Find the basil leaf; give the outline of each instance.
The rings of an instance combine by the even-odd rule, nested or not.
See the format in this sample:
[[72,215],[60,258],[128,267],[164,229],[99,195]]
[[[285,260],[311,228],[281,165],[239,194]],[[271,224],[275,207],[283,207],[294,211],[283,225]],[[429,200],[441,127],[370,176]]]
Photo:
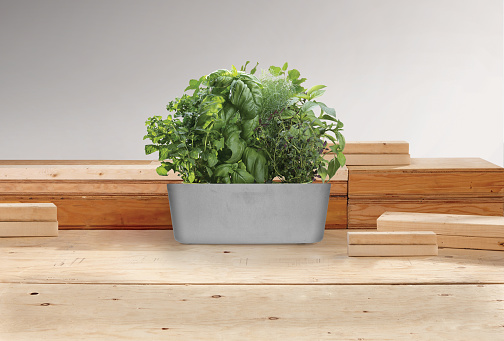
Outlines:
[[246,170],[254,177],[256,182],[260,183],[264,183],[268,177],[268,170],[266,158],[262,153],[251,147],[247,147],[244,152],[243,156],[243,160],[246,166]]
[[237,169],[234,173],[231,174],[231,179],[232,183],[253,183],[254,181],[254,177],[249,173],[245,170],[241,169]]
[[245,120],[252,119],[260,113],[262,109],[262,95],[260,85],[250,78],[244,78],[233,81],[230,90],[230,100],[232,104],[236,106],[240,113],[241,117]]
[[224,162],[230,164],[235,163],[240,160],[245,149],[247,145],[245,141],[240,138],[240,133],[239,131],[235,131],[230,135],[226,141],[226,146],[230,149],[232,153],[231,157],[227,160]]

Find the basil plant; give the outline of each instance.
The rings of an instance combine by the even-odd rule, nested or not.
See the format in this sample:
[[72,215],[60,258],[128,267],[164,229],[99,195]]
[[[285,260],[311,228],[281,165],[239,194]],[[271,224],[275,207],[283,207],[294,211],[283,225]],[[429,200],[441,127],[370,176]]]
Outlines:
[[[152,142],[144,147],[147,155],[158,151],[161,164],[157,169],[158,174],[165,175],[172,170],[179,174],[185,183],[269,183],[275,181],[290,183],[308,183],[320,178],[324,182],[331,178],[346,161],[342,152],[346,141],[341,133],[343,125],[336,117],[335,110],[316,100],[324,93],[325,86],[319,85],[306,89],[301,85],[305,80],[296,69],[288,70],[287,62],[281,68],[273,66],[263,71],[259,77],[255,76],[257,65],[247,74],[246,69],[247,63],[238,70],[233,66],[231,70],[220,69],[198,79],[191,79],[185,92],[193,91],[192,95],[186,94],[168,103],[167,109],[170,113],[167,117],[153,116],[146,121],[147,133],[144,137]],[[323,157],[330,149],[333,153],[329,160]],[[327,141],[332,142],[331,146],[327,147]]]

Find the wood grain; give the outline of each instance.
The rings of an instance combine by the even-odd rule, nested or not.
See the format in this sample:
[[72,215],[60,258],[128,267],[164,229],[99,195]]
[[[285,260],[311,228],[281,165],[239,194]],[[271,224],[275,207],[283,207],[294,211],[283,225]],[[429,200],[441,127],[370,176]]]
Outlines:
[[167,195],[162,195],[156,196],[152,195],[146,196],[138,195],[136,196],[32,196],[0,196],[0,202],[17,202],[28,203],[39,202],[54,203],[57,207],[58,211],[57,213],[60,229],[75,228],[141,228],[145,227],[154,228],[168,228],[171,224],[171,218],[168,197]]
[[[121,164],[114,162],[110,164],[91,163],[83,162],[79,164],[68,161],[61,164],[35,164],[31,163],[25,164],[0,164],[0,180],[101,180],[153,180],[157,181],[180,180],[181,178],[171,170],[167,176],[161,176],[157,174],[156,169],[160,163],[156,161],[152,161],[148,163],[135,163]],[[347,167],[341,167],[331,179],[334,181],[347,181],[348,177],[348,171]]]
[[504,237],[504,216],[488,216],[466,215],[443,214],[421,213],[393,212],[386,212],[377,219],[377,227],[378,231],[432,231],[439,235],[453,235],[464,236],[487,237]]
[[466,249],[489,250],[504,251],[504,237],[480,237],[464,236],[460,236],[438,235],[437,238],[439,247],[447,248]]
[[147,165],[157,163],[157,161],[147,160],[0,160],[0,165],[78,165],[80,166],[85,165]]
[[345,154],[346,158],[346,165],[348,166],[371,165],[371,166],[378,165],[410,165],[410,154]]
[[[360,166],[367,165],[371,166],[390,165],[410,165],[410,154],[345,154],[346,160],[346,166]],[[325,160],[330,160],[334,157],[332,153],[328,153],[324,155]]]
[[347,211],[347,198],[344,196],[330,196],[328,206],[326,221],[326,229],[346,229],[348,224]]
[[411,158],[411,162],[410,165],[400,166],[355,166],[349,167],[349,172],[360,173],[373,173],[378,171],[388,173],[407,172],[423,170],[430,172],[464,171],[480,171],[482,170],[496,172],[502,172],[503,168],[490,162],[480,158]]
[[[54,203],[58,208],[57,217],[60,229],[92,229],[96,228],[117,229],[171,229],[172,225],[169,202],[167,194],[156,195],[103,195],[71,196],[67,195],[59,196],[46,196],[42,195],[32,196],[0,196],[0,203]],[[327,228],[347,228],[347,201],[345,196],[331,196],[329,202],[326,221]]]
[[58,221],[9,221],[7,222],[0,222],[0,237],[53,237],[58,236]]
[[71,284],[83,283],[120,284],[328,284],[476,284],[495,283],[504,284],[504,253],[492,251],[447,249],[440,249],[438,257],[386,258],[348,258],[347,253],[346,230],[327,230],[321,243],[301,245],[181,245],[174,240],[172,231],[155,231],[98,230],[80,231],[60,230],[59,238],[5,238],[0,245],[2,260],[0,264],[0,283],[24,283]]
[[345,156],[347,154],[409,154],[409,143],[405,141],[348,141],[345,145],[344,152]]
[[426,245],[433,245],[437,243],[436,233],[426,231],[386,232],[373,232],[375,231],[358,232],[352,231],[347,233],[347,241],[349,245]]
[[[398,286],[368,285],[305,285],[301,286],[279,285],[200,285],[196,286],[178,285],[122,285],[112,284],[94,285],[90,284],[56,285],[26,284],[0,284],[1,299],[0,320],[0,339],[12,341],[29,340],[156,340],[306,340],[455,340],[462,341],[485,340],[502,340],[502,318],[504,285],[402,285]],[[367,259],[356,259],[363,263]]]
[[454,198],[455,197],[495,197],[504,198],[504,172],[497,172],[477,171],[471,172],[465,171],[461,172],[457,171],[453,171],[444,173],[423,171],[405,173],[401,172],[391,173],[389,172],[357,173],[350,171],[349,178],[348,194],[350,198],[377,196],[387,197],[388,196],[419,197],[423,198],[441,196]]
[[68,180],[8,180],[0,181],[0,191],[1,195],[16,195],[20,196],[25,195],[35,196],[68,195],[86,196],[103,195],[107,196],[148,195],[167,195],[167,189],[166,185],[170,183],[181,183],[181,180],[164,180],[160,178],[159,180],[150,180],[146,181],[136,180],[77,180],[74,181]]
[[380,197],[368,199],[348,199],[348,224],[349,228],[376,228],[376,219],[382,214],[387,211],[429,213],[462,214],[487,215],[502,216],[504,213],[504,201],[499,198],[457,198],[419,199],[415,200],[400,197],[393,199]]
[[[166,185],[170,183],[181,183],[181,180],[165,180],[161,177],[157,180],[73,180],[6,180],[0,181],[0,193],[3,195],[30,195],[34,196],[39,195],[79,195],[83,196],[104,195],[110,196],[117,195],[162,195],[167,194],[167,190]],[[330,191],[331,195],[347,196],[347,181],[331,180],[331,189]],[[321,183],[319,180],[314,183]]]
[[[343,151],[345,155],[350,154],[409,154],[409,143],[405,141],[347,141],[345,145],[344,151]],[[333,145],[330,141],[327,146],[329,147]]]
[[425,245],[387,245],[381,244],[379,245],[348,245],[348,256],[353,257],[401,257],[424,256],[438,256],[438,248],[437,244]]
[[27,221],[33,222],[34,221],[57,221],[57,209],[55,205],[51,203],[0,203],[0,222]]

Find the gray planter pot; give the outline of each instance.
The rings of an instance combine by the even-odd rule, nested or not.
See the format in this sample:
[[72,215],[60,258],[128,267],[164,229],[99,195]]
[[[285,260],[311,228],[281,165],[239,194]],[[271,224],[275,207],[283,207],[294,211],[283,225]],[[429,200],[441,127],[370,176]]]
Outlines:
[[280,244],[315,243],[322,240],[324,232],[330,189],[330,184],[324,184],[167,184],[174,236],[178,242],[186,244]]

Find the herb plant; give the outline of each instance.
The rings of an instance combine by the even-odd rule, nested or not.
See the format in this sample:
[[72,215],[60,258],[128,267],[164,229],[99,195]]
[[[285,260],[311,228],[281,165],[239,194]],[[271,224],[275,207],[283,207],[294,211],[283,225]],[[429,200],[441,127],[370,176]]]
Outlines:
[[[160,116],[153,116],[146,121],[147,133],[144,138],[153,142],[145,146],[146,155],[158,151],[161,164],[157,169],[158,174],[165,175],[171,170],[178,172],[185,183],[258,183],[271,182],[275,179],[290,183],[307,183],[319,178],[324,182],[333,176],[339,167],[345,164],[343,152],[345,141],[341,132],[343,125],[335,116],[335,110],[314,99],[323,95],[325,86],[317,85],[307,90],[301,85],[305,80],[296,69],[289,70],[286,62],[282,68],[272,66],[257,79],[255,75],[257,64],[250,73],[246,73],[247,62],[239,71],[233,66],[231,70],[220,69],[198,79],[192,79],[185,91],[194,90],[192,95],[185,94],[169,103],[166,109],[172,113],[165,120]],[[324,159],[323,154],[327,149],[327,139],[334,143],[330,148],[335,156],[330,160]],[[321,114],[315,113],[318,108]]]

